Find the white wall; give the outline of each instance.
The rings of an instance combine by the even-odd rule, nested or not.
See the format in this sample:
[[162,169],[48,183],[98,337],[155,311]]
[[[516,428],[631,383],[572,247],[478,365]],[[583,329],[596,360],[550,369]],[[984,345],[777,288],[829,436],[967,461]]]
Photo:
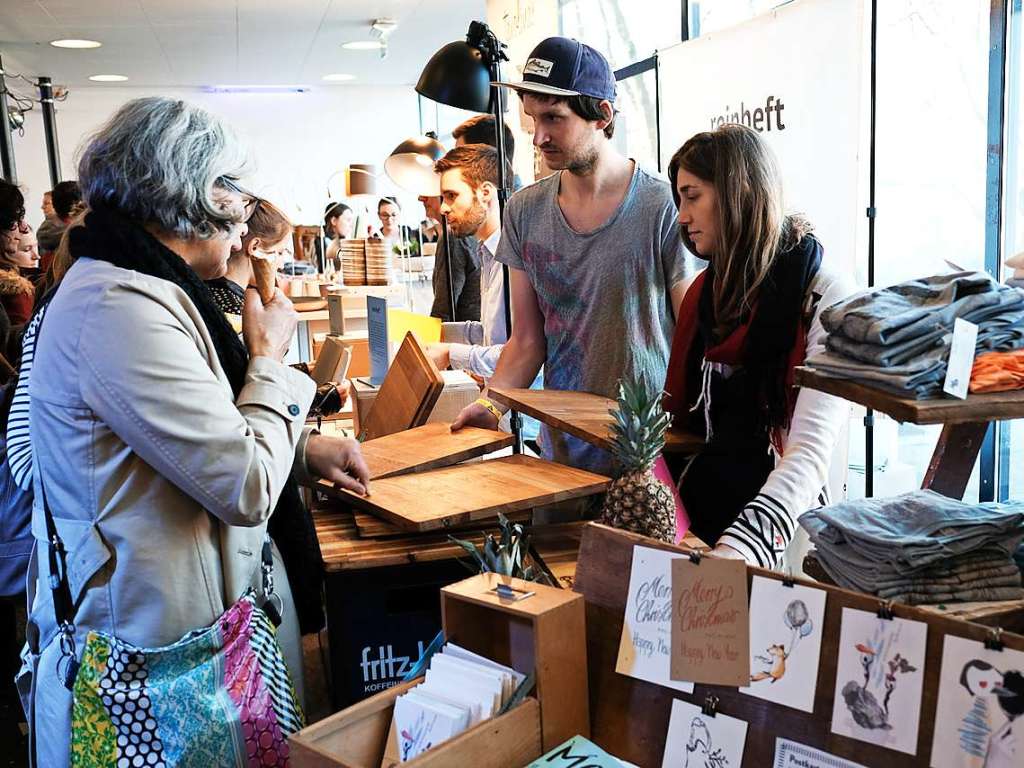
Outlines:
[[[299,224],[318,223],[327,199],[327,181],[332,174],[352,163],[374,163],[382,174],[384,160],[397,143],[419,132],[417,97],[411,86],[341,86],[320,88],[304,94],[217,94],[182,88],[156,92],[139,88],[76,88],[56,107],[63,179],[76,178],[75,157],[82,141],[124,102],[141,96],[160,95],[187,100],[218,114],[230,123],[253,152],[255,173],[251,178],[253,191],[282,206]],[[24,138],[13,134],[19,183],[25,191],[29,222],[34,225],[41,221],[40,202],[42,193],[51,188],[41,116],[38,107],[26,114]],[[385,177],[378,181],[378,191],[390,194],[397,190]],[[330,185],[336,195],[344,191],[344,174],[339,174]],[[416,222],[422,212],[418,205],[406,205],[407,217]],[[416,203],[413,197],[401,194],[403,201]]]

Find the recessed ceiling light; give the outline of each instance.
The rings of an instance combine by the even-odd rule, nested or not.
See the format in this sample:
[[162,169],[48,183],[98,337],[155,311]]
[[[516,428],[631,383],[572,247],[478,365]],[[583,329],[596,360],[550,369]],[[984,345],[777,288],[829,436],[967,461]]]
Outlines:
[[378,50],[384,47],[384,43],[379,40],[360,40],[343,43],[341,47],[350,50]]
[[88,78],[90,81],[99,82],[121,82],[129,80],[128,76],[113,74],[99,74],[97,75],[93,75]]
[[355,80],[355,75],[342,73],[334,73],[323,76],[322,80],[329,82],[345,82]]
[[54,47],[74,49],[88,49],[101,47],[102,43],[98,41],[83,39],[61,39],[49,42]]

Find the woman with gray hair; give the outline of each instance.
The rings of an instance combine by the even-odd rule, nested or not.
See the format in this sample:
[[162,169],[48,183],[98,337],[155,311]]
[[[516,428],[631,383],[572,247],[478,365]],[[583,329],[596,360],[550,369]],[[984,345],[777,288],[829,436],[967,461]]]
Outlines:
[[[31,614],[21,686],[26,698],[38,766],[68,765],[74,747],[76,763],[103,764],[92,741],[79,739],[80,714],[90,725],[90,739],[117,738],[115,756],[143,756],[171,766],[190,754],[202,764],[220,765],[232,738],[213,738],[231,724],[205,722],[195,741],[184,742],[192,713],[182,709],[167,732],[117,719],[155,705],[137,657],[121,673],[139,677],[130,684],[137,706],[111,701],[97,723],[81,714],[83,671],[97,674],[89,649],[97,632],[135,649],[176,648],[194,631],[217,626],[243,596],[266,587],[269,555],[266,522],[296,473],[322,477],[358,493],[367,493],[368,474],[357,443],[311,433],[303,423],[315,391],[313,380],[281,363],[296,328],[297,314],[280,289],[266,306],[253,288],[245,296],[242,344],[202,282],[223,275],[231,250],[237,250],[257,201],[236,184],[247,159],[228,129],[209,113],[181,101],[149,97],[127,103],[88,141],[79,163],[79,179],[89,212],[68,237],[74,263],[56,290],[39,331],[29,386],[34,471],[36,556],[29,577]],[[301,648],[284,572],[273,586],[282,601],[264,606],[267,614],[284,614],[277,636],[294,680],[301,673]],[[263,733],[244,724],[250,701],[240,710],[250,760]],[[66,569],[46,546],[55,532],[66,548]],[[72,702],[67,680],[75,679],[75,742],[71,744]],[[66,599],[49,582],[65,571]],[[48,504],[56,530],[48,535],[43,505]],[[274,748],[287,762],[287,743],[278,735]],[[55,615],[70,608],[72,622],[56,622]],[[190,752],[204,739],[200,759]]]

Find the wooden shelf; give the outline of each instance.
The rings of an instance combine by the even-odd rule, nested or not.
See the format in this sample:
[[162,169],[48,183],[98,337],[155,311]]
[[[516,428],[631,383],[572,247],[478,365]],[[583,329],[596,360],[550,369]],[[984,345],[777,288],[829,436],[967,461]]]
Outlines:
[[[494,401],[516,410],[552,427],[605,450],[611,450],[610,429],[614,419],[609,412],[617,406],[615,401],[595,394],[569,391],[520,389],[490,389],[488,393]],[[665,452],[670,453],[697,453],[704,447],[704,438],[671,428],[666,434]]]
[[943,396],[925,400],[916,400],[898,397],[880,389],[805,367],[798,367],[796,371],[796,383],[800,386],[825,392],[886,414],[898,421],[923,425],[975,423],[1024,418],[1024,390],[999,393],[970,395],[964,401]]

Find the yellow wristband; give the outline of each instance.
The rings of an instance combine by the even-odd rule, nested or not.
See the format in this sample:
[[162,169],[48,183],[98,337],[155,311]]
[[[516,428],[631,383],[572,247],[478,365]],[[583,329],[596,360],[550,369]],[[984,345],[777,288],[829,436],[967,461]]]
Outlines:
[[478,398],[475,402],[475,404],[480,405],[486,409],[493,416],[500,422],[503,416],[502,412],[497,408],[493,402],[485,398]]

